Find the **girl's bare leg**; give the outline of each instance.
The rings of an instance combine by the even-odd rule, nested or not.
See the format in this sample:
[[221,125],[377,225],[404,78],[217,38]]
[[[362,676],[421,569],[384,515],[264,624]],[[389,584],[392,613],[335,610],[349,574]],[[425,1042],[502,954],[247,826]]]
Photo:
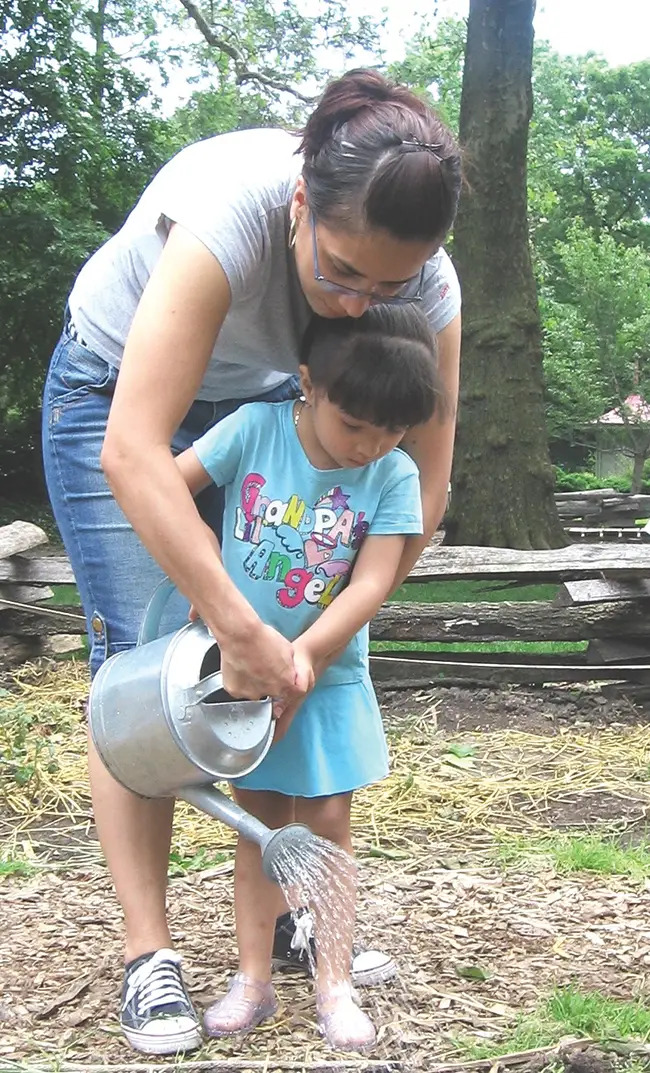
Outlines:
[[[356,896],[356,876],[353,868],[348,870],[336,869],[336,874],[332,877],[335,884],[324,904],[315,903],[314,909],[318,963],[317,991],[329,991],[333,985],[350,980]],[[296,817],[310,828],[316,835],[328,839],[353,856],[350,827],[351,794],[342,794],[328,797],[296,799]]]
[[[240,837],[237,847],[235,865],[235,894],[236,930],[238,945],[240,970],[256,979],[271,979],[271,958],[274,926],[277,915],[285,910],[286,906],[280,887],[265,876],[262,867],[261,851],[256,844]],[[279,828],[292,821],[293,798],[269,791],[250,791],[233,788],[234,797],[241,807],[272,829]]]
[[[232,982],[228,993],[206,1011],[204,1022],[208,1035],[219,1036],[238,1034],[248,1031],[275,1012],[276,1004],[271,982],[271,960],[275,919],[286,907],[281,889],[264,875],[260,848],[256,844],[240,837],[237,846],[235,862],[235,900],[236,930],[239,953],[239,971]],[[271,828],[278,828],[292,821],[293,798],[272,792],[239,790],[233,787],[233,795],[240,805]]]
[[[334,885],[329,897],[320,904],[316,901],[314,908],[316,931],[317,965],[316,985],[318,1014],[321,1031],[332,1047],[341,1050],[365,1051],[375,1044],[376,1032],[370,1018],[355,1004],[350,981],[356,896],[356,870],[335,867]],[[328,797],[296,800],[296,816],[310,827],[314,833],[328,839],[352,856],[350,824],[351,793]]]

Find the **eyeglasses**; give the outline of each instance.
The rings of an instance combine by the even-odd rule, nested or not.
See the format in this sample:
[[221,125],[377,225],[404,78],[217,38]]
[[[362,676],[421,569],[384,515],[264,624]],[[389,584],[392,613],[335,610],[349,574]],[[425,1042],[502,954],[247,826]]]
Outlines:
[[393,304],[404,304],[422,301],[422,294],[425,266],[423,266],[419,274],[406,281],[398,287],[396,293],[382,295],[381,290],[370,292],[350,287],[334,282],[321,274],[318,257],[318,249],[316,231],[316,221],[312,212],[310,218],[312,235],[314,270],[314,279],[327,291],[352,297],[369,299],[370,305]]

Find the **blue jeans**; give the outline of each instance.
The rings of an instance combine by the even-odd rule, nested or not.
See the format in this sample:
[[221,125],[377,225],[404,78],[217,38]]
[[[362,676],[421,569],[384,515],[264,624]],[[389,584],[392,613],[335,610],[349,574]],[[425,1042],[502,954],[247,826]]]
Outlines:
[[[110,491],[100,465],[100,455],[118,370],[73,338],[65,327],[51,361],[44,391],[42,436],[45,474],[52,507],[78,586],[86,619],[90,648],[90,668],[93,675],[110,654],[135,646],[146,604],[164,573],[139,540]],[[298,381],[294,376],[271,391],[253,399],[228,400],[219,402],[195,401],[173,439],[172,449],[175,454],[190,446],[199,436],[247,401],[281,401],[298,395]],[[211,485],[197,497],[197,505],[204,520],[221,536],[223,490]],[[161,632],[174,630],[187,621],[188,603],[180,594],[168,604]]]

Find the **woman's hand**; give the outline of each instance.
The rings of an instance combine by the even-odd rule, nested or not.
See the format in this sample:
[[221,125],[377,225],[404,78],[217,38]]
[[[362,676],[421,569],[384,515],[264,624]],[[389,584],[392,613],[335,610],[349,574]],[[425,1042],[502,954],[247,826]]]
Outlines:
[[276,698],[279,705],[298,704],[307,691],[304,676],[298,676],[294,664],[292,644],[271,627],[264,624],[258,619],[256,624],[243,631],[222,632],[218,641],[221,653],[221,668],[223,675],[224,688],[234,697],[248,699],[258,699],[268,696]]

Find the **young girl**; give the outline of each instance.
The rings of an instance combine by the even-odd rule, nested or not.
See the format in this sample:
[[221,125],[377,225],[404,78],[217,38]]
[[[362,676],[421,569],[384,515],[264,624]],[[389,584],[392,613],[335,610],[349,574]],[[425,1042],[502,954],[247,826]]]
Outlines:
[[[210,430],[176,460],[193,495],[213,481],[226,489],[222,554],[227,572],[264,622],[292,641],[296,675],[312,689],[296,713],[282,712],[274,745],[257,769],[232,785],[236,801],[272,828],[292,821],[294,797],[304,798],[301,816],[314,832],[351,852],[350,811],[352,791],[387,776],[388,756],[381,718],[368,671],[368,624],[392,590],[407,534],[423,532],[417,465],[397,446],[410,429],[430,420],[439,399],[434,336],[416,307],[381,305],[356,320],[315,320],[300,368],[303,399],[274,404],[251,402]],[[271,953],[276,916],[281,910],[281,891],[263,875],[259,847],[241,838],[236,851],[235,896],[239,968],[226,995],[207,1010],[204,1024],[211,1037],[249,1032],[278,1008],[271,982]],[[318,948],[317,1007],[320,1030],[336,1049],[366,1049],[375,1042],[375,1026],[354,1001],[349,981],[352,936],[346,935],[347,951],[333,963],[324,947]]]

